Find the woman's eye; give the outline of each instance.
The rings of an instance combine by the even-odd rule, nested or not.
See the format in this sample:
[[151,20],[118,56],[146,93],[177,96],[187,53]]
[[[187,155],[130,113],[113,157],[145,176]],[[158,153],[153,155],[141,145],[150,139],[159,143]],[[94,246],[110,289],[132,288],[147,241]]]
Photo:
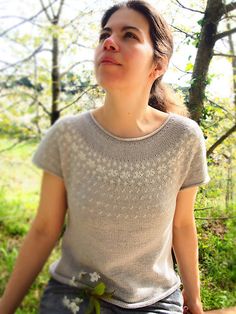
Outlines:
[[132,34],[134,33],[128,32],[126,34],[125,32],[125,37],[127,37],[137,39],[136,35]]
[[[124,36],[125,37],[129,38],[138,39],[137,36],[130,32],[126,32]],[[107,35],[109,38],[110,34],[108,33],[102,33],[99,37],[99,41],[103,40],[107,38]]]

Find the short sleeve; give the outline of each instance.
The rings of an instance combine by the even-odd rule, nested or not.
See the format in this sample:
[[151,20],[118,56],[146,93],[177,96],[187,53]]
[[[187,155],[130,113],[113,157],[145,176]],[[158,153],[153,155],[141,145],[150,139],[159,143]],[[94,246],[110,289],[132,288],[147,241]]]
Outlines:
[[205,139],[202,131],[196,122],[196,135],[194,139],[194,145],[195,146],[191,147],[191,150],[189,154],[190,162],[186,164],[184,178],[184,180],[181,186],[180,190],[181,190],[188,187],[201,185],[209,183],[211,179],[209,175],[208,170],[206,151]]
[[44,170],[62,178],[63,178],[61,163],[61,159],[59,145],[60,142],[59,138],[60,134],[60,120],[59,120],[50,127],[41,141],[33,155],[32,159],[32,163],[36,165],[38,167]]

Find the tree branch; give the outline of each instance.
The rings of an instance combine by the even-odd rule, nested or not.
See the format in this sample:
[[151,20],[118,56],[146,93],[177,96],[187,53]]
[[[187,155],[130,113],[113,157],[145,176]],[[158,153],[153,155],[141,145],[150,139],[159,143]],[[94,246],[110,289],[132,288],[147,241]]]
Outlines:
[[50,116],[50,113],[47,109],[43,104],[43,103],[39,101],[37,97],[35,95],[31,95],[30,93],[25,92],[22,94],[24,94],[30,98],[35,102],[41,107],[42,107],[43,110],[46,114]]
[[65,29],[66,27],[72,24],[73,24],[73,22],[80,18],[81,18],[80,15],[80,13],[77,15],[72,19],[61,26],[61,28]]
[[[65,23],[65,24],[61,26],[61,28],[65,28],[70,25],[73,25],[73,22],[77,20],[78,19],[82,20],[81,19],[81,12],[79,12],[78,15],[77,15],[69,21]],[[82,17],[86,16],[84,15],[90,16],[93,12],[93,10],[90,10],[86,12],[84,11],[83,10]],[[75,31],[77,32],[77,28]]]
[[58,20],[61,14],[62,9],[64,2],[64,0],[61,0],[60,3],[60,4],[57,15],[56,16],[56,17]]
[[17,45],[21,47],[22,48],[27,49],[25,50],[30,51],[28,46],[19,42],[18,42],[13,38],[12,38],[8,35],[3,38],[14,44],[15,45]]
[[175,68],[186,75],[188,74],[192,74],[192,71],[186,71],[181,69],[173,63],[172,63]]
[[31,24],[36,26],[40,28],[43,28],[43,25],[40,24],[35,22],[36,21],[30,20],[29,20],[26,18],[18,16],[10,15],[8,16],[0,16],[0,20],[3,19],[11,19],[11,18],[15,19],[19,19],[23,21],[31,23]]
[[72,42],[71,44],[79,47],[82,48],[93,50],[94,50],[94,48],[87,46],[86,46],[82,44],[80,44],[76,42]]
[[[43,111],[48,115],[50,116],[50,113],[44,105],[38,100],[37,95],[31,95],[30,93],[23,91],[25,92],[21,92],[20,95],[24,95],[32,99],[32,102],[30,106],[35,103],[37,103],[41,108],[42,106]],[[0,96],[1,97],[5,97],[13,95],[19,95],[19,93],[17,92],[13,92],[3,95]],[[10,105],[8,108],[4,109],[1,111],[0,112],[3,112],[9,108],[12,108],[10,107],[15,105],[13,104],[14,105]]]
[[222,111],[224,111],[231,117],[229,118],[233,118],[233,114],[224,107],[213,101],[207,97],[206,96],[207,101],[209,101],[211,105],[213,105],[215,107],[222,109]]
[[236,2],[233,2],[225,6],[225,10],[227,14],[229,12],[236,9]]
[[205,12],[194,9],[189,8],[180,3],[180,1],[176,0],[175,0],[181,7],[190,11],[198,13],[204,14]]
[[50,7],[52,14],[53,18],[57,17],[56,16],[54,11],[53,6],[51,2],[51,0],[49,0],[49,4],[52,5]]
[[[29,47],[28,46],[17,41],[13,38],[12,38],[8,35],[4,37],[6,38],[4,39],[6,39],[13,43],[13,44],[18,45],[22,48],[22,47],[28,51],[30,52],[30,48],[31,49],[33,48]],[[49,51],[51,54],[52,50],[48,48],[45,48],[43,49],[39,52],[45,51]],[[5,62],[5,63],[9,65],[9,63]]]
[[[44,9],[41,10],[33,16],[27,19],[27,18],[22,21],[21,22],[14,25],[7,29],[1,33],[0,32],[0,37],[5,35],[7,33],[15,28],[16,28],[22,25],[27,22],[30,22],[37,17],[42,13],[44,12]],[[57,1],[58,0],[54,0],[53,3]],[[45,8],[47,9],[50,5]]]
[[5,68],[1,68],[0,71],[3,71],[7,69],[15,66],[21,63],[23,63],[29,60],[36,54],[44,50],[41,49],[43,45],[40,45],[39,47],[34,50],[32,54],[27,57],[12,64],[10,64],[6,67]]
[[71,103],[60,109],[59,112],[61,112],[71,106],[75,103],[81,98],[82,98],[82,96],[91,90],[97,87],[99,85],[93,85],[91,86],[84,91]]
[[79,61],[72,65],[66,70],[60,74],[60,78],[61,78],[75,67],[79,64],[87,62],[93,62],[90,60],[82,60],[84,61]]
[[48,13],[47,8],[51,6],[51,1],[48,7],[45,7],[43,1],[44,0],[40,0],[41,6],[42,6],[42,10],[45,14],[49,21],[52,22],[52,19]]
[[226,15],[222,16],[221,21],[227,19],[234,20],[236,17],[235,15],[228,15],[226,12]]
[[24,139],[18,139],[18,141],[16,142],[4,149],[0,150],[0,154],[1,154],[12,149],[23,142],[27,141]]
[[3,60],[0,60],[0,63],[2,63],[6,65],[9,65],[9,63]]
[[221,53],[215,53],[212,55],[217,56],[221,56],[231,58],[236,58],[236,55],[232,55]]
[[189,37],[195,40],[196,39],[195,36],[190,34],[186,32],[171,24],[170,25],[171,27],[176,30],[186,35],[186,37]]
[[216,41],[232,34],[236,32],[236,28],[233,28],[233,29],[220,33],[216,34],[215,37],[215,41]]
[[236,131],[236,124],[234,124],[230,129],[215,142],[207,151],[207,157],[209,157],[217,146],[218,146],[229,136],[234,132]]

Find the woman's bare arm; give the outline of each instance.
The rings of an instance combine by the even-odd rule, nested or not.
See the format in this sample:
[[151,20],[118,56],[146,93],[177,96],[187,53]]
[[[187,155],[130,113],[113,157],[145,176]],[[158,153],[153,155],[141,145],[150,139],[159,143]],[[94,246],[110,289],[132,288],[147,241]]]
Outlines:
[[0,300],[0,314],[13,314],[20,304],[29,289],[46,262],[60,235],[64,222],[67,206],[66,192],[63,180],[55,175],[44,172],[42,179],[40,200],[37,213],[29,231],[24,240],[15,264],[15,266],[7,285],[4,293]]
[[198,262],[198,245],[194,214],[194,205],[198,188],[196,185],[179,191],[177,198],[173,229],[173,247],[178,265],[184,289],[185,302],[192,314],[202,314],[203,312],[200,297],[200,286]]

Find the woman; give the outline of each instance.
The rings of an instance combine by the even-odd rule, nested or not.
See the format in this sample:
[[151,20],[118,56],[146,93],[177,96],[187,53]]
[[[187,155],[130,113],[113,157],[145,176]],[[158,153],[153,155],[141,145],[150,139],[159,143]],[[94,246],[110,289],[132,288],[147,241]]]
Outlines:
[[[173,49],[172,37],[166,22],[149,4],[141,1],[130,1],[114,6],[105,12],[101,24],[101,31],[94,61],[97,81],[106,91],[104,104],[99,108],[61,119],[50,128],[33,157],[33,162],[44,170],[42,182],[40,203],[36,217],[22,247],[13,272],[0,303],[0,313],[5,314],[14,312],[43,266],[60,235],[67,212],[66,229],[63,237],[61,258],[50,266],[51,278],[42,296],[39,313],[85,313],[89,305],[89,296],[82,298],[78,297],[88,286],[93,287],[102,282],[106,285],[106,292],[113,292],[110,299],[101,292],[100,303],[102,314],[114,313],[183,313],[183,304],[191,314],[202,314],[198,265],[197,240],[193,211],[198,185],[208,183],[210,179],[207,169],[204,138],[201,130],[197,123],[189,118],[186,108],[177,105],[161,85],[161,80],[167,68]],[[173,247],[181,277],[174,270],[171,253]],[[180,288],[180,277],[184,288],[183,297]]]

